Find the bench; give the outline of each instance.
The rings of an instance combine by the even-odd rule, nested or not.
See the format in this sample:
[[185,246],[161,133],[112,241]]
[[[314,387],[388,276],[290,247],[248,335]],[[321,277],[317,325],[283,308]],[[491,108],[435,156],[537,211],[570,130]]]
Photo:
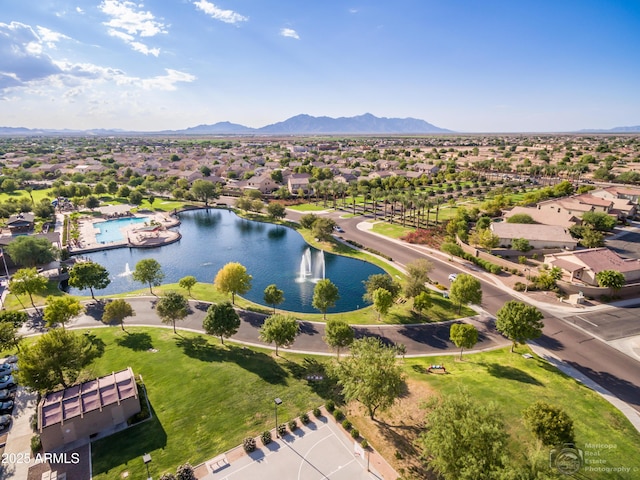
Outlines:
[[221,454],[206,463],[209,470],[213,473],[229,465],[227,458],[225,454]]
[[433,373],[446,374],[446,369],[444,365],[430,365],[427,369],[428,373]]

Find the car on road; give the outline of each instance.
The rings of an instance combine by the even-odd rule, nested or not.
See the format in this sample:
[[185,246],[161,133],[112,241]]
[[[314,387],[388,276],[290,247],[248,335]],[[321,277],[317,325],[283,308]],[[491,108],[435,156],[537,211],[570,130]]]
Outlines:
[[455,281],[457,277],[457,274],[455,273],[453,273],[448,276],[448,280],[451,282]]
[[344,233],[344,230],[339,226],[335,226],[334,229],[335,231],[340,233]]
[[9,401],[3,402],[0,403],[0,414],[9,414],[13,411],[14,407],[14,401],[10,400]]
[[7,428],[11,423],[12,419],[11,415],[1,415],[0,418],[0,430],[3,430]]
[[10,374],[17,369],[17,365],[12,363],[3,363],[5,364],[0,364],[0,375],[6,375]]
[[3,375],[0,379],[0,389],[11,388],[16,386],[15,380],[14,379],[12,375]]
[[9,400],[13,400],[14,397],[13,392],[7,389],[3,389],[1,390],[0,391],[0,402],[3,402]]

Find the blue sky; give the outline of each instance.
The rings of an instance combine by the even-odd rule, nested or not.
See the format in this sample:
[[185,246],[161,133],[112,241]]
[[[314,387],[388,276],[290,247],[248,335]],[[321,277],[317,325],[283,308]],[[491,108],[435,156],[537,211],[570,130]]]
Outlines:
[[640,0],[399,0],[389,1],[369,0],[149,0],[137,2],[122,0],[5,0],[0,11],[0,126],[43,128],[119,128],[146,131],[183,128],[226,120],[257,128],[302,113],[318,116],[352,116],[368,112],[378,116],[421,118],[440,127],[469,132],[564,131],[640,124]]

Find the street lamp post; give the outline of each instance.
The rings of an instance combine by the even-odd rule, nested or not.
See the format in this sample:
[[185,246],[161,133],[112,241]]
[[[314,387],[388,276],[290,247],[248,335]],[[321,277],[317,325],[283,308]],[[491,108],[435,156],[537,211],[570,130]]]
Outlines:
[[527,293],[529,280],[529,268],[524,268],[525,274],[525,288],[524,292]]
[[275,421],[276,431],[275,429],[276,437],[277,438],[279,438],[278,427],[277,407],[283,403],[281,399],[277,396],[274,400]]
[[143,461],[146,467],[147,472],[147,476],[148,480],[149,480],[152,478],[149,473],[149,464],[151,461],[151,455],[147,453],[146,452],[143,456]]

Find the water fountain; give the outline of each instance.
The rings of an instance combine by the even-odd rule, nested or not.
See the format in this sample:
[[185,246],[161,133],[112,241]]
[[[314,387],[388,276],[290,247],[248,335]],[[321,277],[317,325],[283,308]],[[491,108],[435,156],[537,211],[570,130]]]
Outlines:
[[298,282],[304,282],[308,280],[315,282],[325,278],[325,262],[324,251],[321,250],[316,252],[314,260],[312,261],[311,248],[306,248],[302,256],[299,271]]
[[124,277],[131,276],[132,274],[132,272],[130,268],[129,263],[126,263],[124,272],[117,275],[119,277]]

